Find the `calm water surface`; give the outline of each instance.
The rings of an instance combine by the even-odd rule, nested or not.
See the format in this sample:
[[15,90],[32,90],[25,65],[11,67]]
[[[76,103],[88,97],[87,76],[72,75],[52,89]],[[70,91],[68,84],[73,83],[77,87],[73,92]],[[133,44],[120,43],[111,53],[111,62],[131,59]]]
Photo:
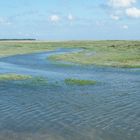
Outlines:
[[[28,82],[14,81],[0,82],[0,140],[140,140],[140,69],[132,69],[112,68],[89,66],[84,66],[69,64],[65,64],[49,61],[47,58],[52,54],[69,53],[77,50],[60,49],[56,51],[32,54],[24,55],[19,55],[0,59],[0,73],[8,73],[27,74],[35,76],[42,76],[48,78],[48,84],[46,85],[39,84],[33,85]],[[96,80],[97,84],[94,86],[69,86],[64,83],[64,78],[76,78]]]

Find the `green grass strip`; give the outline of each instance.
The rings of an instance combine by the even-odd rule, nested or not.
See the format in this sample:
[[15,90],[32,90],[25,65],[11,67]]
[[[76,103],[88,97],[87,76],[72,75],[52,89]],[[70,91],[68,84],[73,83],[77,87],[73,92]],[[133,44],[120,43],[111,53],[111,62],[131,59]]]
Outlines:
[[77,85],[81,86],[88,85],[95,85],[96,83],[96,81],[91,80],[87,80],[73,79],[65,79],[65,83],[69,85]]
[[0,81],[5,81],[12,80],[16,81],[17,80],[22,80],[31,79],[32,77],[27,75],[23,75],[10,73],[11,74],[0,74]]

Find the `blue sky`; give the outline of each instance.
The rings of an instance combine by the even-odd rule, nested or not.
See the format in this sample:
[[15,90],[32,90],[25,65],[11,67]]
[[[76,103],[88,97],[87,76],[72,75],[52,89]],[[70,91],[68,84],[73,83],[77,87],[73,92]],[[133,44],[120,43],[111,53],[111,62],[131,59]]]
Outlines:
[[140,0],[50,0],[0,0],[0,38],[34,38],[42,40],[89,40],[93,39],[97,40],[108,39],[140,39]]

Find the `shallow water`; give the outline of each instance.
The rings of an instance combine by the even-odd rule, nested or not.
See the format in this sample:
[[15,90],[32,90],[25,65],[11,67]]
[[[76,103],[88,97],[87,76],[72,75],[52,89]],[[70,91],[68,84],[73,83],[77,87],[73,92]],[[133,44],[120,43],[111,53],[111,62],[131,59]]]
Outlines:
[[[27,74],[35,76],[44,76],[49,80],[48,85],[33,85],[28,82],[14,81],[0,82],[0,140],[66,140],[140,140],[140,69],[130,69],[88,66],[84,66],[69,64],[64,65],[60,63],[50,61],[46,58],[53,54],[68,53],[76,50],[62,49],[56,51],[32,54],[12,56],[13,57],[0,58],[0,73],[10,73]],[[97,81],[97,84],[93,86],[69,86],[64,83],[64,78],[71,78],[92,79]]]

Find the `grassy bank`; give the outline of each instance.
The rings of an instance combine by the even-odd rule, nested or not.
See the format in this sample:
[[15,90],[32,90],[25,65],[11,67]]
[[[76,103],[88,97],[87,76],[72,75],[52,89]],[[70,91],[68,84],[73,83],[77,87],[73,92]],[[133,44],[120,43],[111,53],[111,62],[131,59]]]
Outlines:
[[28,41],[21,41],[23,42],[17,41],[8,41],[10,42],[6,41],[0,41],[0,57],[11,56],[11,55],[22,54],[33,53],[46,51],[53,50],[57,47],[53,47],[51,44],[42,42]]
[[140,41],[77,41],[57,42],[46,42],[28,41],[24,41],[20,42],[16,41],[12,41],[8,42],[4,41],[5,42],[0,41],[0,57],[9,56],[19,54],[33,53],[47,51],[56,49],[61,48],[82,48],[83,50],[82,52],[76,53],[67,54],[51,56],[50,58],[51,60],[60,61],[72,62],[74,63],[88,65],[99,65],[103,66],[124,67],[135,67],[139,68],[140,66]]
[[80,64],[89,65],[99,65],[104,66],[123,67],[134,67],[139,68],[140,66],[140,41],[91,41],[92,42],[88,41],[84,42],[78,42],[74,44],[71,43],[73,47],[77,48],[79,47],[84,49],[82,52],[76,53],[67,54],[51,56],[50,58],[51,60],[60,61],[66,61]]

